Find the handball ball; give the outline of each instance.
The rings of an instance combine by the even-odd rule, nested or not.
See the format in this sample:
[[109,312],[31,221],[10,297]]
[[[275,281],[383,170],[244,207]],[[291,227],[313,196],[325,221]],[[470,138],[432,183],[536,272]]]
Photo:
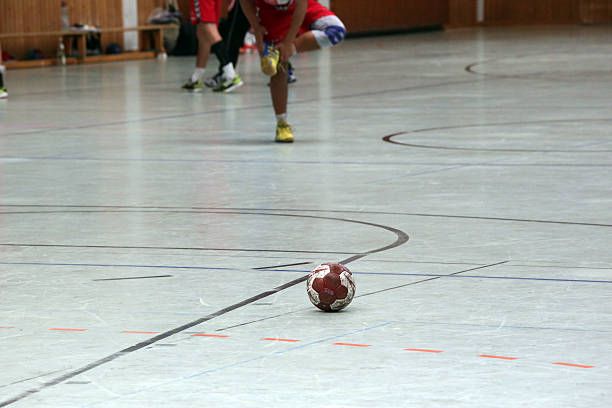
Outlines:
[[354,297],[355,287],[353,276],[349,269],[338,263],[327,263],[317,266],[309,275],[307,281],[307,291],[310,301],[317,307],[325,311],[337,311],[349,305]]

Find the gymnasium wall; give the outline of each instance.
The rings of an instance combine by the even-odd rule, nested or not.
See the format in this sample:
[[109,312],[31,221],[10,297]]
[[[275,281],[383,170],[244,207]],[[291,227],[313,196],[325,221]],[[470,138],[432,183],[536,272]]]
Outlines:
[[[473,26],[478,24],[493,25],[524,24],[595,24],[612,23],[612,0],[376,0],[330,0],[330,8],[342,18],[351,33],[362,33],[376,31],[397,30],[436,25],[455,27]],[[0,0],[0,33],[55,31],[60,29],[60,0]],[[66,0],[70,8],[70,22],[95,25],[102,27],[122,27],[122,0]],[[57,48],[57,39],[50,37],[39,37],[11,40],[4,40],[2,44],[5,51],[20,59],[25,57],[27,50],[36,48],[42,50],[46,57],[54,56]],[[138,0],[138,24],[144,24],[153,9],[162,5],[164,0]],[[103,47],[113,41],[123,46],[123,34],[104,34]],[[178,0],[179,7],[185,17],[189,16],[190,0]],[[483,21],[477,21],[478,2],[483,5]]]
[[[399,29],[441,24],[451,27],[473,26],[478,24],[491,25],[563,24],[591,24],[612,23],[612,0],[376,0],[331,0],[331,8],[346,22],[350,32],[361,32]],[[479,3],[482,7],[481,22],[477,19]]]
[[486,0],[485,4],[484,13],[486,23],[515,24],[513,23],[524,24],[576,23],[580,22],[579,4],[581,0],[515,0],[511,1],[505,0]]
[[[61,30],[60,11],[61,0],[0,0],[0,33],[44,32]],[[107,27],[119,27],[123,26],[122,0],[66,0],[69,7],[70,25],[77,23]],[[59,39],[52,37],[36,37],[2,41],[2,49],[18,59],[23,59],[29,49],[40,49],[47,58],[55,55]],[[159,7],[163,4],[163,0],[138,0],[138,14],[139,24],[146,24],[147,17],[155,7]],[[119,33],[104,34],[103,41],[103,47],[111,43],[118,43],[123,46],[123,34]]]
[[612,0],[580,0],[580,10],[581,22],[587,24],[608,24],[612,23]]
[[376,1],[368,0],[330,0],[330,8],[342,19],[350,33],[361,33],[371,31],[395,30],[437,25],[442,25],[448,21],[448,0],[380,0]]

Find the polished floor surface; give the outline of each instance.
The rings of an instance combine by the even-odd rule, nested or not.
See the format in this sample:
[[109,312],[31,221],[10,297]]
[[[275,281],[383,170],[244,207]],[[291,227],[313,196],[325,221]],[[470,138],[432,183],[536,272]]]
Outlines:
[[[295,144],[274,144],[274,121],[266,82],[255,55],[245,55],[238,66],[246,85],[230,95],[183,93],[179,88],[193,68],[193,57],[8,71],[9,97],[0,106],[0,406],[21,407],[462,407],[612,407],[612,26],[468,29],[348,40],[334,49],[296,57],[297,83],[290,87],[289,121],[295,129]],[[320,262],[344,262],[354,273],[358,292],[351,306],[339,313],[325,313],[311,306],[302,278]]]

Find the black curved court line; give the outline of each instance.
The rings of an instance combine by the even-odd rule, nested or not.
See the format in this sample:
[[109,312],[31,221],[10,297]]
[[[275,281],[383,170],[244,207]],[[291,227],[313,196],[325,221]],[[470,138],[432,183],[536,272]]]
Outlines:
[[[316,213],[367,214],[440,218],[459,219],[468,219],[493,221],[517,222],[551,224],[583,226],[602,227],[612,227],[612,224],[549,220],[528,219],[497,217],[473,216],[445,214],[412,213],[400,212],[370,211],[340,210],[310,209],[298,209],[264,208],[256,209],[252,208],[230,207],[225,208],[221,207],[189,207],[157,206],[119,206],[73,205],[42,205],[0,204],[0,207],[21,208],[25,207],[36,208],[104,208],[118,210],[114,212],[123,212],[127,213],[134,212],[156,212],[148,210],[165,210],[160,212],[192,213],[206,212],[213,211],[219,211],[219,213],[226,213],[222,210],[246,212],[255,211],[309,212]],[[89,212],[84,210],[72,211],[65,210],[61,211],[20,211],[0,212],[0,215],[21,214],[34,214],[84,212]],[[110,211],[90,211],[93,212],[112,212]],[[141,211],[144,209],[148,211]]]
[[[473,75],[481,76],[487,78],[512,79],[542,80],[547,81],[559,81],[563,80],[554,77],[555,73],[546,71],[521,74],[502,74],[482,72],[474,70],[474,67],[492,62],[500,61],[503,59],[497,58],[496,58],[486,60],[472,63],[465,66],[464,70]],[[583,78],[589,76],[590,72],[576,73],[575,75],[582,75]],[[531,55],[518,55],[517,58],[529,57]],[[602,75],[609,75],[609,73],[601,71],[597,71]],[[541,56],[541,54],[535,54],[534,56]]]
[[541,79],[548,80],[550,79],[541,76],[547,74],[547,72],[534,73],[522,74],[513,74],[515,75],[507,74],[497,74],[481,72],[475,71],[473,68],[480,65],[491,62],[497,61],[500,59],[490,59],[485,61],[475,62],[467,65],[464,69],[467,72],[471,74],[485,77],[507,79]]
[[408,131],[401,131],[383,137],[382,140],[389,143],[410,147],[418,148],[442,150],[465,151],[502,152],[535,153],[607,153],[612,152],[612,149],[592,150],[534,149],[513,149],[491,148],[479,148],[457,147],[416,144],[400,142],[393,140],[395,136],[419,133],[423,133],[437,131],[487,127],[540,124],[568,123],[587,122],[610,122],[612,119],[577,119],[573,120],[550,120],[532,121],[510,122],[483,124],[460,125],[419,129]]
[[[62,383],[76,376],[102,365],[113,361],[121,357],[151,345],[178,333],[259,300],[306,281],[308,274],[301,277],[249,298],[208,315],[165,332],[105,357],[58,377],[39,386],[26,391],[10,399],[0,402],[0,407],[5,407],[52,386]],[[347,264],[371,254],[380,252],[403,245],[409,240],[409,236],[404,232],[398,229],[380,224],[343,218],[314,216],[308,215],[250,212],[230,212],[229,214],[274,216],[337,221],[369,226],[386,230],[396,235],[396,240],[388,245],[356,254],[338,263]],[[221,212],[227,215],[228,212]],[[215,211],[209,213],[219,213]]]

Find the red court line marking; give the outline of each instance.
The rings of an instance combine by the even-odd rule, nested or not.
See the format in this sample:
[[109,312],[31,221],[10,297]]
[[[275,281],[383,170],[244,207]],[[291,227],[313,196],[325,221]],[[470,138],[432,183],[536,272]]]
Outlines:
[[410,348],[405,349],[403,350],[412,351],[422,352],[433,353],[440,353],[444,351],[438,350],[420,349]]
[[298,342],[301,340],[291,339],[273,338],[262,338],[261,340],[273,341],[288,342]]
[[157,334],[160,332],[144,331],[121,331],[121,333],[139,334]]
[[191,336],[206,337],[224,338],[227,338],[231,336],[226,335],[222,335],[204,334],[194,334]]
[[80,329],[62,328],[51,328],[48,330],[61,331],[72,331],[83,332],[88,330],[86,329]]
[[346,343],[332,343],[335,345],[345,346],[362,347],[371,347],[371,345],[358,344]]
[[0,328],[5,328],[7,329],[12,328],[16,328],[13,326],[0,326]]
[[558,365],[574,367],[585,368],[593,368],[594,366],[587,365],[583,365],[567,363],[566,363],[557,362],[552,364]]
[[519,358],[509,357],[500,356],[488,355],[480,355],[477,357],[490,358],[498,359],[511,360],[515,360]]

